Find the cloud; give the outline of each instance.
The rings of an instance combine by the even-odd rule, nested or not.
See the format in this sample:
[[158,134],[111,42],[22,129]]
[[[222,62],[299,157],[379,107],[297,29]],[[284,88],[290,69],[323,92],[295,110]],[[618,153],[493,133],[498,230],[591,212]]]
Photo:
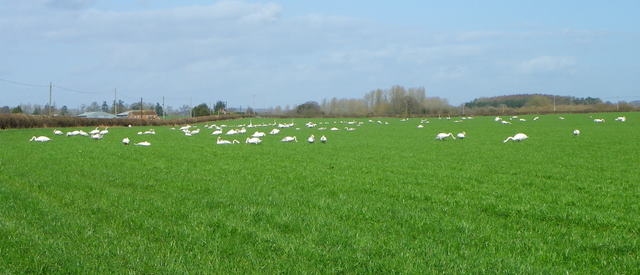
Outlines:
[[94,0],[45,0],[44,4],[49,7],[61,9],[73,9],[71,10],[79,9],[83,9],[88,7],[93,4]]
[[575,57],[563,56],[540,56],[522,62],[517,66],[517,70],[522,73],[528,73],[532,74],[539,73],[550,73],[565,72],[569,70],[576,65]]

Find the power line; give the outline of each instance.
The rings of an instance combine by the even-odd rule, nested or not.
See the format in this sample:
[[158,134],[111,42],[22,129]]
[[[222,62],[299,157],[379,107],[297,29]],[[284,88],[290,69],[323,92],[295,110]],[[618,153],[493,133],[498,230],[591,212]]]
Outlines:
[[49,87],[49,85],[40,84],[36,84],[23,82],[11,80],[0,78],[0,81],[2,81],[18,85],[34,87]]

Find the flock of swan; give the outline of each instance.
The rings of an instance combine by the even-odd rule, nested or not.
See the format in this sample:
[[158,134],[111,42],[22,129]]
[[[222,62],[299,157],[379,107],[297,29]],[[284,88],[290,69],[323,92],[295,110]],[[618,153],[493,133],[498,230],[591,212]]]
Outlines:
[[[241,144],[238,139],[223,139],[221,135],[231,136],[235,135],[246,134],[248,130],[246,129],[265,127],[273,128],[268,133],[261,131],[255,131],[245,139],[244,144],[250,144],[257,145],[262,143],[264,137],[278,135],[283,128],[291,128],[295,126],[295,123],[279,123],[253,124],[251,120],[248,125],[242,124],[235,127],[230,127],[226,125],[204,125],[204,128],[212,130],[211,135],[217,135],[216,144],[221,145]],[[103,129],[98,127],[88,132],[81,130],[75,130],[65,133],[57,129],[53,129],[53,134],[57,136],[62,136],[66,135],[67,137],[80,136],[89,137],[95,140],[99,140],[109,133],[108,126]],[[304,126],[308,128],[314,128],[320,131],[328,130],[331,131],[340,131],[341,129],[336,127],[321,126],[324,124],[329,124],[329,122],[307,122]],[[453,140],[458,139],[465,139],[467,133],[463,131],[455,135],[452,133],[438,133],[435,137],[436,140],[443,141],[449,138]],[[199,134],[202,130],[196,126],[186,125],[179,128],[169,128],[172,130],[181,130],[185,136],[193,136]],[[529,139],[525,133],[517,133],[506,138],[503,143],[510,141],[520,142]],[[527,120],[516,116],[512,116],[507,120],[500,117],[496,117],[492,120],[504,124],[510,124],[514,120],[524,122]],[[348,131],[354,131],[357,129],[349,126],[361,126],[365,122],[349,121],[347,122],[341,121],[339,122],[348,126],[342,129]],[[50,142],[52,139],[46,136],[34,136],[28,141],[43,142]],[[278,140],[285,143],[298,141],[297,136],[285,136]],[[156,135],[154,128],[149,130],[137,132],[137,135]],[[148,140],[132,144],[137,146],[149,146],[152,144]],[[422,119],[416,128],[425,128],[424,124],[429,124],[430,120]],[[312,134],[305,140],[310,144],[315,143],[316,137]],[[122,140],[122,144],[127,145],[132,145],[130,138],[126,137]],[[368,120],[368,123],[388,125],[388,122]],[[615,118],[615,121],[622,122],[626,122],[626,117],[622,116]],[[606,119],[600,118],[595,118],[593,123],[604,123]],[[318,139],[322,143],[327,143],[327,137],[323,135]],[[580,130],[576,129],[571,133],[576,136],[582,134]],[[463,121],[474,117],[463,117],[462,120],[454,120],[455,123]],[[400,119],[401,122],[409,121],[409,119]],[[540,118],[536,116],[532,119],[535,121]],[[565,117],[557,117],[562,121]],[[301,128],[295,128],[297,131]],[[338,123],[334,120],[334,124]],[[225,131],[225,127],[229,129]]]

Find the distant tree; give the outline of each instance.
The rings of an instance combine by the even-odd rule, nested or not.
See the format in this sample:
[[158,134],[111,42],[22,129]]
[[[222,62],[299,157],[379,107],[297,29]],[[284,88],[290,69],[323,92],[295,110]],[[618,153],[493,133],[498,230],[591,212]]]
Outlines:
[[155,107],[156,108],[154,108],[157,115],[161,117],[162,117],[164,113],[163,110],[162,106],[158,103],[157,102]]
[[69,111],[67,106],[65,105],[63,105],[60,110],[60,115],[65,116],[69,114]]
[[100,111],[101,109],[97,102],[93,101],[95,102],[92,102],[87,108],[86,106],[86,111],[89,112],[93,112]]
[[[127,109],[127,107],[124,101],[122,100],[118,100],[111,108],[114,113],[116,112],[118,113],[125,112]],[[115,108],[116,106],[117,108],[117,109]]]
[[22,106],[18,106],[14,107],[11,111],[11,113],[23,113],[23,111],[21,107]]
[[32,114],[35,115],[39,115],[43,114],[42,111],[42,107],[39,105],[35,105],[33,109],[33,110]]
[[214,106],[214,112],[219,113],[219,112],[223,112],[226,108],[226,103],[222,101],[217,101]]
[[182,106],[178,108],[178,113],[182,115],[188,116],[191,115],[192,111],[192,108],[188,105],[182,105]]
[[254,115],[255,113],[252,107],[247,107],[246,111],[245,109],[245,114],[250,115]]
[[297,106],[295,111],[297,114],[309,116],[322,115],[323,113],[319,104],[315,101],[309,101]]
[[206,103],[201,103],[203,104],[198,105],[192,109],[193,116],[197,117],[200,116],[206,116],[211,115],[210,110]]
[[101,106],[101,110],[104,112],[109,112],[109,108],[110,110],[109,106],[106,101],[103,101],[102,105]]
[[0,108],[0,113],[5,114],[11,113],[11,108],[8,106],[4,106]]

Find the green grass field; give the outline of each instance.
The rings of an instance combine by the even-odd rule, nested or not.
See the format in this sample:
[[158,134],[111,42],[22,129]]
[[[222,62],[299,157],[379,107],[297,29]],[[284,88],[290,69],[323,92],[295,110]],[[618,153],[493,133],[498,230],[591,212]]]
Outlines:
[[[421,119],[400,120],[385,118],[389,125],[366,122],[355,131],[321,131],[304,127],[306,121],[326,121],[342,129],[350,119],[297,119],[295,128],[283,129],[279,135],[265,137],[261,145],[216,145],[210,129],[189,138],[168,127],[157,127],[155,136],[139,136],[134,133],[148,128],[112,128],[103,140],[75,137],[54,136],[51,129],[0,130],[0,273],[273,273],[277,272],[296,273],[565,273],[640,273],[640,113],[626,113],[627,122],[615,122],[616,113],[563,115],[567,119],[559,120],[557,115],[541,116],[540,120],[514,121],[511,126],[494,122],[492,117],[481,117],[456,123],[451,120],[433,118],[421,129],[416,128]],[[435,141],[436,133],[466,131],[467,139]],[[151,147],[125,146],[119,142],[124,137],[153,143]],[[308,144],[304,140],[311,134],[328,136],[328,144]],[[530,137],[521,143],[501,141],[521,131]],[[28,142],[30,136],[47,135],[54,140],[46,143]],[[298,136],[299,143],[278,142],[285,134]],[[229,125],[246,124],[248,120],[215,122]],[[606,118],[606,123],[595,124],[590,116]],[[256,129],[248,129],[247,134],[233,137],[242,141]],[[583,133],[575,138],[570,132],[579,128]],[[269,133],[273,127],[257,129]],[[273,120],[253,120],[254,124]]]

